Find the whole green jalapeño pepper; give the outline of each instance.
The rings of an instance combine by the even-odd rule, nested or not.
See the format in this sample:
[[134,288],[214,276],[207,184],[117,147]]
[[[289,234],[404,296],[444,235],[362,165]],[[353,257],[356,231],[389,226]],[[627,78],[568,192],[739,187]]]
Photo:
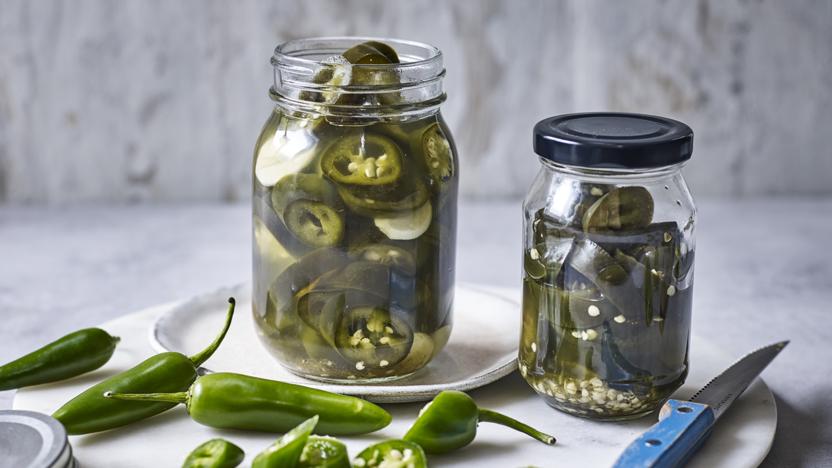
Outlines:
[[427,458],[422,447],[415,443],[404,440],[388,440],[370,446],[366,448],[353,459],[353,466],[357,468],[427,468]]
[[257,455],[252,464],[252,468],[296,468],[298,464],[308,439],[317,424],[319,417],[316,415],[297,426],[285,434],[273,444]]
[[184,403],[192,419],[201,424],[215,428],[249,430],[269,432],[286,432],[314,415],[320,416],[315,432],[337,435],[350,435],[370,433],[387,426],[391,420],[391,415],[380,407],[364,400],[297,385],[231,373],[214,373],[199,377],[187,392],[132,394],[108,392],[106,396],[115,400],[164,402],[168,405]]
[[168,352],[155,355],[134,367],[109,378],[89,388],[59,408],[53,415],[65,428],[68,434],[77,435],[98,432],[126,425],[156,415],[174,407],[176,403],[121,401],[104,398],[104,392],[117,392],[184,391],[196,380],[198,367],[211,357],[223,340],[230,326],[235,307],[235,300],[231,298],[223,329],[209,346],[196,355],[189,357],[177,352]]
[[88,328],[71,333],[7,364],[0,367],[0,391],[53,382],[77,376],[99,368],[109,361],[120,339],[99,328]]
[[507,416],[490,410],[478,408],[473,399],[463,392],[455,391],[444,391],[439,394],[422,409],[417,419],[402,439],[419,444],[427,453],[436,454],[446,453],[463,447],[471,443],[475,439],[478,422],[489,422],[499,424],[514,429],[548,445],[553,445],[556,440],[553,436],[541,432],[527,425]]
[[245,455],[243,450],[234,444],[223,439],[217,439],[210,440],[200,445],[189,454],[181,468],[234,468],[243,462]]

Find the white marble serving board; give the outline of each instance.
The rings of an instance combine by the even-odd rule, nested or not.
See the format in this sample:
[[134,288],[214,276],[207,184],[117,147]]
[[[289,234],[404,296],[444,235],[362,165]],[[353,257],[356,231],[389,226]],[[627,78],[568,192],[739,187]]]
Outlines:
[[[609,467],[626,445],[654,422],[654,416],[623,423],[600,423],[569,416],[549,408],[525,383],[516,372],[498,381],[470,392],[480,406],[500,411],[557,436],[558,444],[551,448],[508,429],[492,424],[480,424],[476,441],[466,448],[448,455],[430,457],[431,466],[497,468],[535,466],[540,468],[572,466],[589,467]],[[276,439],[278,435],[212,429],[192,422],[182,407],[127,427],[98,434],[70,437],[77,458],[84,468],[119,468],[177,467],[192,448],[212,437],[225,437],[245,449],[248,464],[257,453]],[[768,452],[775,432],[777,416],[774,399],[764,381],[757,379],[721,420],[708,441],[688,466],[692,468],[748,468],[758,466]],[[14,408],[51,413],[64,402],[100,379],[126,369],[155,352],[147,340],[148,330],[157,319],[178,304],[166,304],[134,313],[106,323],[102,327],[123,338],[112,360],[101,369],[69,381],[23,389],[16,394]],[[674,396],[685,399],[739,356],[728,356],[705,338],[694,336],[692,341],[691,372],[686,383]],[[391,425],[375,434],[342,438],[353,455],[366,446],[384,439],[401,437],[414,420],[423,403],[384,404],[394,417]],[[215,362],[210,359],[206,365],[210,368]],[[491,320],[484,314],[483,321]]]
[[423,369],[404,379],[385,384],[363,385],[345,385],[329,384],[303,378],[288,371],[273,358],[261,344],[251,317],[251,290],[248,284],[220,290],[193,298],[171,309],[159,318],[150,331],[150,342],[158,352],[174,350],[191,356],[206,346],[222,324],[228,306],[226,299],[232,296],[237,300],[236,316],[233,325],[221,346],[206,368],[212,371],[230,371],[310,386],[330,391],[357,396],[379,403],[397,403],[429,400],[443,390],[467,391],[495,381],[515,370],[520,323],[516,315],[519,308],[519,302],[470,285],[459,286],[455,293],[453,333],[445,349]]

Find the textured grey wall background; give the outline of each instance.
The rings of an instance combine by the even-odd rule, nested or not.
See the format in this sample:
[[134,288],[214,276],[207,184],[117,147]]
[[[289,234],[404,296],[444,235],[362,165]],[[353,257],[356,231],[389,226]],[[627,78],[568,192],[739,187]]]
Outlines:
[[530,129],[535,121],[548,115],[581,110],[622,110],[666,114],[690,123],[696,131],[695,157],[686,172],[695,195],[832,194],[832,146],[827,142],[832,128],[832,2],[827,0],[575,1],[518,0],[302,1],[78,1],[0,0],[0,203],[61,203],[95,201],[232,201],[248,197],[251,147],[270,107],[265,93],[272,77],[268,60],[274,45],[286,39],[315,35],[389,35],[431,42],[446,52],[448,102],[444,109],[462,151],[463,191],[475,197],[522,195],[537,167],[530,148]]

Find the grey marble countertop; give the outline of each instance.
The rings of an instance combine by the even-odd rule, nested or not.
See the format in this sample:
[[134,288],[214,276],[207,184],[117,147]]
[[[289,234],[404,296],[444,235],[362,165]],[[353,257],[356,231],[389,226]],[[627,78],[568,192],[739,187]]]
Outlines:
[[[184,205],[180,206],[92,206],[72,208],[0,207],[0,362],[4,362],[75,329],[96,324],[159,303],[186,297],[226,285],[246,281],[250,275],[249,211],[247,206]],[[701,201],[697,243],[694,331],[738,356],[760,345],[791,338],[791,344],[763,375],[776,397],[780,417],[774,445],[763,467],[832,466],[832,329],[828,307],[832,302],[832,252],[824,245],[832,239],[832,199],[757,199],[753,201]],[[520,203],[479,203],[463,203],[460,209],[458,280],[508,286],[519,284]],[[0,409],[11,406],[12,392],[0,392]]]

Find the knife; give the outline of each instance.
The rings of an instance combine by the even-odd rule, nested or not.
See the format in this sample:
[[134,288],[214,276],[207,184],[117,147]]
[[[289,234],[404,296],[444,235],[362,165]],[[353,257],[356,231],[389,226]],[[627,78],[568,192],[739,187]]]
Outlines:
[[662,407],[659,414],[659,421],[629,445],[613,466],[613,468],[668,468],[683,466],[706,439],[715,423],[748,386],[790,341],[782,341],[759,349],[742,358],[708,383],[688,401],[670,399]]

